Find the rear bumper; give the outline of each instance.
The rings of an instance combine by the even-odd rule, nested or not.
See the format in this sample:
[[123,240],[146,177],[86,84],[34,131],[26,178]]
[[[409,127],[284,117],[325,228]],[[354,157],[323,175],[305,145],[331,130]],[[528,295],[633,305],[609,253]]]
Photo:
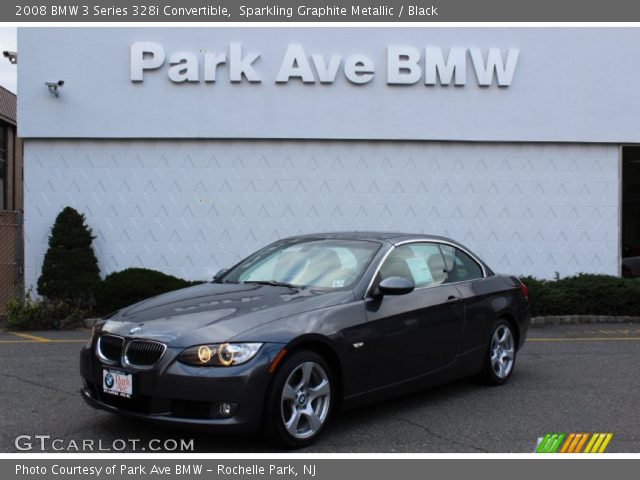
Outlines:
[[[150,370],[138,370],[120,365],[104,365],[89,345],[82,348],[80,358],[80,371],[83,381],[81,392],[82,398],[92,407],[116,414],[159,424],[224,432],[252,433],[258,430],[262,422],[263,405],[270,379],[268,367],[282,345],[276,344],[265,344],[257,356],[245,365],[225,368],[209,367],[193,367],[177,362],[176,358],[180,351],[169,348],[158,365]],[[122,398],[104,392],[102,388],[103,369],[110,369],[132,374],[133,392],[131,398]],[[224,416],[220,411],[221,403],[230,403],[234,409],[232,415]]]
[[523,309],[518,318],[519,340],[517,350],[518,350],[524,346],[531,323],[532,316],[530,306],[527,304],[526,308]]

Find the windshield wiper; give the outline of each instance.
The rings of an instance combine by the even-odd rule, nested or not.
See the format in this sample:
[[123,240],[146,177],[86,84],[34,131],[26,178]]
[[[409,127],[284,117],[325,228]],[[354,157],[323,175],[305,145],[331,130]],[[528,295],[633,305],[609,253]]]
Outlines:
[[300,285],[296,285],[289,283],[271,280],[256,280],[252,281],[245,281],[241,283],[256,284],[274,286],[279,286],[292,288],[299,289],[303,289],[307,287]]

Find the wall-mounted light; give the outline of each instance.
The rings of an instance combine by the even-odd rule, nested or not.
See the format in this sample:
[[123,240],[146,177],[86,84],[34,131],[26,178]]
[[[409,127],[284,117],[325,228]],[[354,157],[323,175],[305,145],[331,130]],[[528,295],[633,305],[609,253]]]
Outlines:
[[45,85],[48,87],[49,93],[57,97],[59,96],[59,88],[60,88],[64,85],[64,81],[60,80],[56,82],[45,82]]
[[9,60],[11,64],[17,64],[17,52],[13,51],[3,51],[3,56]]

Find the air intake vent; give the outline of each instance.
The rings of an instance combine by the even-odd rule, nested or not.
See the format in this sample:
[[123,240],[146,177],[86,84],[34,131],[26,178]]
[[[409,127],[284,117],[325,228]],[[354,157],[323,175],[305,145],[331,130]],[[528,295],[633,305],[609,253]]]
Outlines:
[[124,339],[121,337],[110,335],[104,335],[98,338],[97,351],[99,357],[103,360],[109,362],[116,363],[120,360]]
[[143,367],[151,367],[157,364],[160,360],[166,349],[164,344],[152,341],[140,340],[132,340],[127,345],[124,358],[126,363],[132,366]]

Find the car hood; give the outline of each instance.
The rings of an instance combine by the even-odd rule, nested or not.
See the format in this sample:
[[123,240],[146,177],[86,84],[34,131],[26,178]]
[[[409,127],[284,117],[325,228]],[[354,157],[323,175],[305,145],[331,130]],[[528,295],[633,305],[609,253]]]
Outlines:
[[172,346],[183,347],[206,343],[225,342],[240,334],[267,323],[294,315],[352,301],[353,293],[349,291],[326,292],[277,286],[250,284],[229,284],[207,283],[153,297],[123,309],[106,321],[102,327],[102,332],[133,338],[143,338],[157,340]]

